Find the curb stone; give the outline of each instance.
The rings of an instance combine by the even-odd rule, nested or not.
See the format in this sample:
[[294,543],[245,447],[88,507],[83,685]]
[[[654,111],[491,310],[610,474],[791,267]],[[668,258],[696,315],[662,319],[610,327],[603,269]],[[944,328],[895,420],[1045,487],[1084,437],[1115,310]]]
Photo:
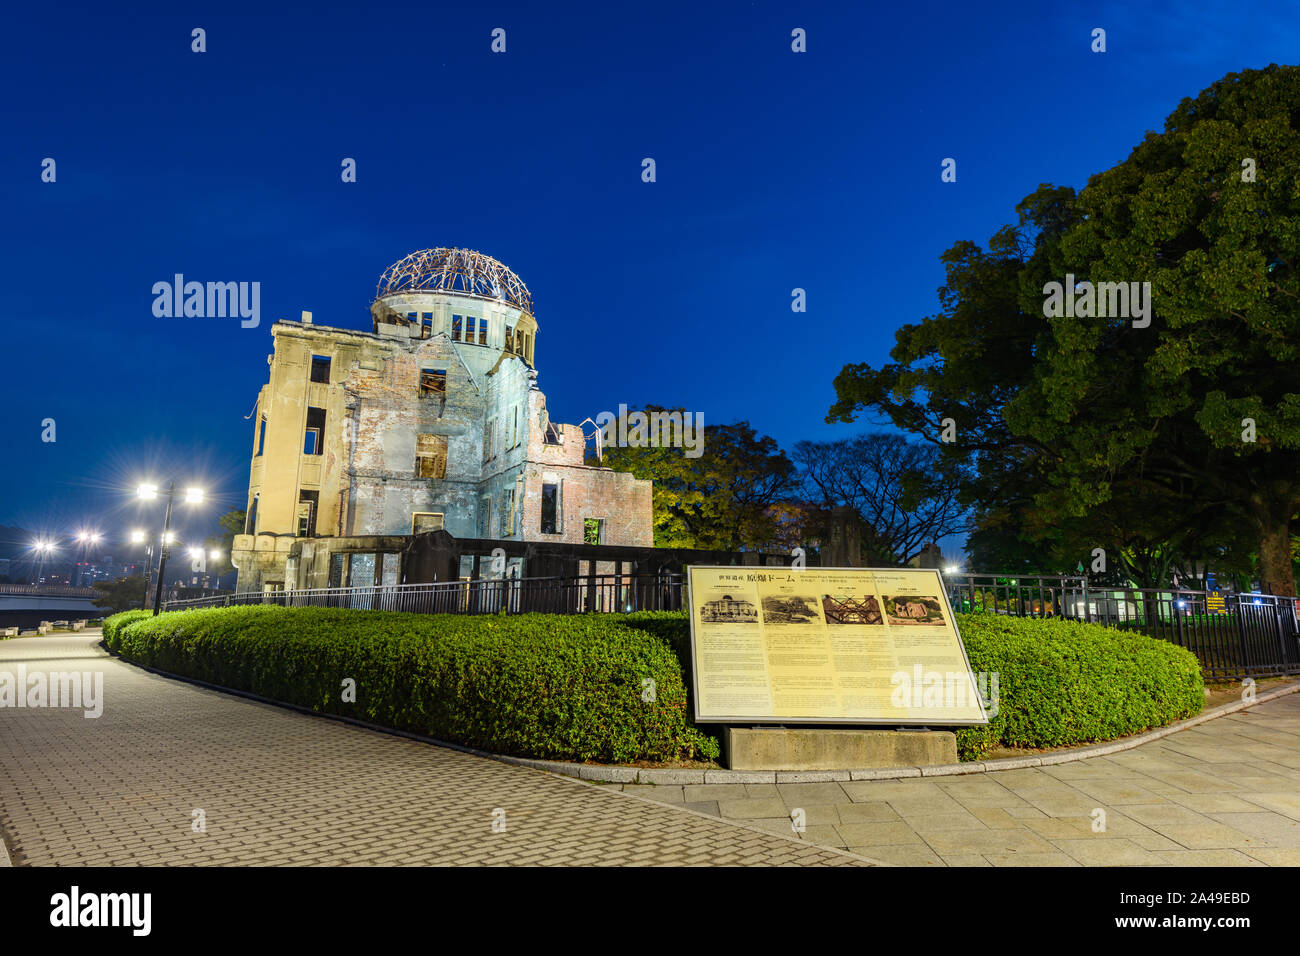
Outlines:
[[[1089,744],[1063,751],[953,764],[888,768],[870,768],[830,771],[733,771],[722,769],[703,770],[703,779],[685,779],[685,775],[698,775],[699,771],[643,769],[637,771],[637,783],[677,786],[686,783],[813,783],[951,776],[1058,765],[1126,751],[1221,717],[1300,691],[1300,682],[1259,694],[1252,702],[1240,701],[1224,704],[1182,721],[1134,735],[1123,740]],[[528,765],[558,773],[567,773],[558,762],[532,761]],[[494,755],[472,751],[483,756],[494,757]]]

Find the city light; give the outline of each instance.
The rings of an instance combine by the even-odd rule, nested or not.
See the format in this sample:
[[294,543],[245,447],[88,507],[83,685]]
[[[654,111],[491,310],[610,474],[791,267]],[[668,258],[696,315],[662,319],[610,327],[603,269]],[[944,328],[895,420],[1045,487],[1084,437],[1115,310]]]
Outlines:
[[195,560],[202,558],[204,554],[204,550],[199,547],[192,547],[188,549],[188,553],[191,558]]
[[102,537],[98,532],[82,531],[76,535],[77,541],[86,544],[98,544]]
[[204,499],[204,493],[203,489],[195,487],[190,487],[185,489],[185,503],[201,503]]
[[944,573],[950,575],[954,575],[960,572],[960,565],[952,564],[954,565],[949,565],[944,568]]
[[151,500],[158,498],[158,486],[155,484],[142,484],[137,487],[137,497],[143,500]]
[[130,539],[131,543],[136,544],[144,543],[145,539],[145,532],[137,530],[133,530],[130,534]]
[[46,539],[38,539],[32,543],[33,549],[40,553],[44,554],[53,552],[55,548],[54,542]]
[[163,543],[167,545],[175,543],[176,537],[175,532],[170,531],[166,531],[163,536]]
[[219,560],[222,556],[222,552],[218,550],[214,550],[209,553],[209,558],[214,561]]

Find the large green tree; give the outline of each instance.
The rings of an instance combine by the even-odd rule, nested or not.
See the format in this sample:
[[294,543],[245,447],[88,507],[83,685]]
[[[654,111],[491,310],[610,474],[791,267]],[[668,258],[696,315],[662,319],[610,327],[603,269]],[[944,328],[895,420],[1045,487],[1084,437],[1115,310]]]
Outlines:
[[[983,520],[1019,514],[1020,530],[1032,539],[1058,534],[1132,556],[1132,568],[1149,584],[1176,564],[1245,536],[1255,543],[1261,582],[1278,593],[1295,593],[1289,550],[1291,522],[1300,510],[1300,389],[1295,384],[1300,345],[1300,68],[1273,66],[1228,76],[1175,110],[1161,134],[1150,133],[1126,161],[1092,178],[1082,193],[1046,185],[1019,205],[1020,222],[997,233],[987,252],[966,241],[949,250],[941,314],[899,331],[894,363],[878,370],[848,365],[836,380],[838,399],[829,417],[849,420],[862,407],[882,408],[901,425],[937,441],[945,417],[953,419],[957,440],[944,448],[947,460],[974,460],[979,476],[964,489]],[[1149,325],[1128,315],[1045,315],[1049,282],[1065,283],[1067,273],[1077,282],[1150,283]]]
[[[688,458],[683,447],[634,447],[607,445],[603,452],[603,465],[654,481],[653,492],[655,546],[731,550],[760,549],[779,537],[778,518],[768,507],[785,498],[795,485],[795,467],[771,437],[759,436],[747,421],[723,425],[705,425],[701,455]],[[647,406],[646,413],[671,411],[657,406]]]

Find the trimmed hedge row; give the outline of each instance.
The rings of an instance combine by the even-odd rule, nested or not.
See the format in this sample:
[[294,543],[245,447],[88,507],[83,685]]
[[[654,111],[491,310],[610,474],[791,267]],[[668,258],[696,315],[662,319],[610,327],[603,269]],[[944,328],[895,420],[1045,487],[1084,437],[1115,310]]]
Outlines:
[[[116,615],[104,622],[105,645],[112,651],[140,664],[328,713],[349,716],[498,753],[539,758],[616,763],[718,758],[718,742],[690,724],[681,666],[669,645],[614,615],[566,616],[534,614],[504,617],[414,614],[340,609],[249,606],[168,612],[153,618],[135,611]],[[344,680],[355,680],[355,703],[343,701]],[[642,700],[646,678],[654,681],[653,701]]]
[[102,624],[102,638],[105,645],[113,649],[113,642],[117,639],[121,629],[133,622],[152,616],[152,610],[131,610],[117,613],[105,618]]
[[[956,729],[960,759],[976,760],[996,747],[1041,748],[1077,745],[1119,738],[1196,715],[1204,706],[1204,688],[1200,662],[1191,652],[1165,641],[1082,622],[1011,617],[988,612],[956,615],[973,672],[998,675],[998,714],[987,726]],[[660,636],[677,651],[685,667],[689,665],[689,624],[685,612],[645,612],[623,616],[627,623]],[[993,690],[991,675],[983,688]]]
[[[689,623],[684,612],[639,612],[625,615],[473,617],[327,609],[255,606],[170,612],[153,619],[147,611],[124,612],[104,621],[105,644],[116,653],[147,665],[326,712],[343,714],[496,752],[543,758],[619,762],[717,758],[718,742],[691,724],[686,672],[689,666]],[[1205,703],[1201,667],[1192,653],[1160,640],[1085,623],[976,613],[957,615],[973,671],[997,675],[998,713],[988,726],[956,729],[961,760],[978,759],[996,747],[1049,748],[1115,739],[1195,715]],[[357,703],[343,703],[340,684],[345,676],[357,680]],[[641,701],[644,677],[656,681],[655,703]]]
[[956,733],[961,759],[977,759],[994,747],[1037,748],[1077,745],[1123,737],[1196,715],[1204,706],[1204,686],[1200,661],[1190,651],[1165,641],[1084,622],[1022,618],[986,613],[956,615],[973,671],[999,675],[999,713],[986,727],[963,728]]

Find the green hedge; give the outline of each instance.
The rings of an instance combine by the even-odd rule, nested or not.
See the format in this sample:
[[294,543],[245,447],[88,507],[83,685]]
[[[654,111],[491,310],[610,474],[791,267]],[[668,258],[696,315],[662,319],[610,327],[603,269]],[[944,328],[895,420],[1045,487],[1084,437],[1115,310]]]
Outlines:
[[999,675],[999,713],[987,727],[964,728],[956,732],[961,759],[977,759],[994,747],[1042,748],[1075,745],[1119,738],[1196,715],[1205,704],[1201,664],[1191,652],[1165,641],[1083,622],[1009,617],[990,613],[956,615],[973,671]]
[[[168,612],[153,619],[134,611],[112,617],[105,625],[105,645],[130,661],[324,712],[343,715],[499,753],[549,759],[587,760],[613,763],[717,758],[719,743],[690,724],[681,667],[669,644],[613,615],[457,616],[333,609],[253,606]],[[356,681],[356,703],[342,701],[343,680]],[[654,702],[642,701],[644,678],[655,681]]]
[[116,650],[114,642],[118,639],[121,629],[127,625],[141,619],[152,616],[152,610],[131,610],[117,613],[105,618],[102,624],[102,639],[105,645],[111,650]]

